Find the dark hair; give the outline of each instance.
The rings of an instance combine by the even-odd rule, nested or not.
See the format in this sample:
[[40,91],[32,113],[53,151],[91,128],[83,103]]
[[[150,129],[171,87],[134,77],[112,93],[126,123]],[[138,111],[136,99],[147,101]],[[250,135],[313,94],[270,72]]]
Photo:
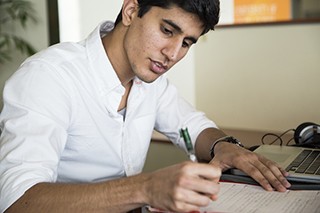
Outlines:
[[[154,6],[160,7],[165,9],[169,9],[175,5],[188,12],[196,14],[203,23],[205,28],[202,34],[206,33],[210,30],[214,30],[214,26],[218,23],[219,19],[220,7],[220,0],[138,0],[139,11],[138,16],[140,18],[150,10]],[[121,10],[115,22],[115,26],[122,21],[122,10]]]

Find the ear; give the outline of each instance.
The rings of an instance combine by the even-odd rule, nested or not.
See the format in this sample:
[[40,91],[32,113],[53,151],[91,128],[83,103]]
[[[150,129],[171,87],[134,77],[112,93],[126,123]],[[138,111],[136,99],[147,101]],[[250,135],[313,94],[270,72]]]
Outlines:
[[139,11],[138,4],[137,0],[125,0],[123,4],[122,11],[122,23],[126,26],[130,26],[131,23],[134,18],[137,17],[138,11]]

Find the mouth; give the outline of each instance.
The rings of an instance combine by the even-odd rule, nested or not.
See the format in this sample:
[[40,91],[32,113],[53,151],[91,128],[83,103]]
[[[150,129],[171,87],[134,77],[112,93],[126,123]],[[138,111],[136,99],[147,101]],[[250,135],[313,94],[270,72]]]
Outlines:
[[151,61],[151,70],[156,73],[158,74],[162,74],[163,72],[167,71],[168,67],[168,66],[160,62],[154,61],[150,59]]

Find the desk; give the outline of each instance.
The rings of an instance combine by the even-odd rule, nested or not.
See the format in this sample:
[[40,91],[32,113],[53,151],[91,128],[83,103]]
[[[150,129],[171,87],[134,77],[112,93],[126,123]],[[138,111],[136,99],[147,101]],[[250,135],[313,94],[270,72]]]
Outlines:
[[[241,141],[244,145],[244,146],[248,148],[252,146],[261,145],[261,138],[268,132],[256,131],[243,130],[227,129],[222,129],[226,134],[231,135],[235,137]],[[163,135],[157,132],[153,132],[155,133],[152,136],[152,141],[156,143],[153,144],[164,144],[164,146],[170,146],[167,144],[171,144],[171,142]],[[293,138],[293,132],[290,132],[285,135],[282,138],[284,145],[292,138]],[[270,136],[265,138],[265,143],[268,144],[277,138],[275,137]],[[320,191],[317,193],[319,194],[314,196],[315,200],[312,201],[318,203],[320,203]],[[270,132],[279,135],[283,133],[281,132]],[[278,140],[275,144],[275,145],[280,144]],[[144,210],[143,213],[149,213],[148,211]],[[291,203],[291,201],[295,204],[295,200],[290,200]],[[292,140],[290,144],[294,144],[294,140],[293,142]],[[263,191],[263,193],[267,193],[269,192]],[[301,197],[305,198],[304,194]],[[298,198],[293,198],[298,200],[300,199]]]
[[[222,129],[221,129],[225,134],[233,136],[236,138],[247,148],[258,145],[261,145],[261,139],[265,134],[270,132],[247,130],[232,129],[224,128]],[[171,143],[167,137],[160,133],[156,131],[154,131],[152,135],[152,141],[155,142]],[[284,145],[292,138],[293,138],[294,133],[293,132],[289,132],[282,137],[282,139],[285,144],[282,145]],[[265,143],[268,144],[274,140],[277,139],[275,138],[277,137],[269,136],[265,138]],[[282,134],[282,132],[271,132],[278,135]],[[294,140],[293,142],[292,140],[290,144],[294,144]],[[275,144],[279,144],[278,140]]]

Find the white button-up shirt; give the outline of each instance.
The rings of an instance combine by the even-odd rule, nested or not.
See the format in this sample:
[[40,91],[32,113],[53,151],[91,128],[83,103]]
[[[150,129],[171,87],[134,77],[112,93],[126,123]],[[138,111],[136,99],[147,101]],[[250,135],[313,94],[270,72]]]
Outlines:
[[205,117],[204,113],[197,111],[178,95],[176,88],[168,82],[165,75],[158,78],[155,82],[148,84],[135,78],[128,98],[125,121],[122,115],[117,112],[122,96],[125,90],[112,67],[103,47],[101,38],[113,28],[113,23],[107,22],[98,26],[86,40],[78,43],[62,43],[51,47],[33,56],[25,61],[19,69],[6,83],[4,91],[4,108],[0,116],[0,126],[2,130],[0,141],[0,212],[4,211],[28,189],[39,182],[91,182],[106,181],[140,173],[144,165],[153,129],[163,133],[176,145],[185,150],[185,146],[179,134],[179,130],[182,125],[187,125],[193,142],[195,142],[198,135],[203,129],[217,126]]

